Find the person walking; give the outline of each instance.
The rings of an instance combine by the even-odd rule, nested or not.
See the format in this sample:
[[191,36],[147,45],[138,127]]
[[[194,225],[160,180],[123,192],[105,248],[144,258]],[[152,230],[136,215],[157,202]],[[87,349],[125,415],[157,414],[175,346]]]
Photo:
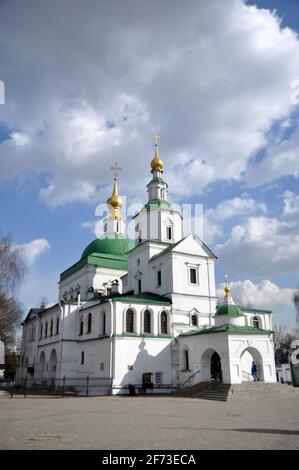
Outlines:
[[257,367],[255,362],[254,361],[252,362],[251,373],[254,381],[257,381]]

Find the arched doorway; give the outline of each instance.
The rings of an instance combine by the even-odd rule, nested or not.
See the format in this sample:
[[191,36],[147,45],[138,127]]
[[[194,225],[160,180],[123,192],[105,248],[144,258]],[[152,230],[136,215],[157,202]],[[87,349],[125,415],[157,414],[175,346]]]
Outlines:
[[223,375],[221,365],[221,358],[218,352],[211,348],[209,348],[202,354],[201,359],[201,377],[203,381],[215,380],[216,379],[222,381]]
[[56,376],[57,360],[57,354],[55,349],[53,349],[50,355],[49,366],[49,372],[48,377],[49,379],[54,381]]
[[211,378],[213,379],[222,381],[222,374],[221,363],[221,359],[218,353],[216,351],[212,354],[210,362]]
[[41,382],[44,378],[45,372],[45,355],[44,351],[42,351],[39,357],[38,370],[38,378]]
[[263,361],[260,352],[256,349],[252,347],[247,347],[242,353],[240,357],[241,372],[242,382],[246,382],[254,380],[252,373],[252,363],[255,362],[257,370],[257,381],[264,381],[263,365]]

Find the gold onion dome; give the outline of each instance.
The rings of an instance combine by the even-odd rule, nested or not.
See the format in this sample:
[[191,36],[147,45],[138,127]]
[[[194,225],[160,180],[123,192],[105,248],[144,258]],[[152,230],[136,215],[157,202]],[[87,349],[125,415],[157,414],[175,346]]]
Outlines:
[[118,194],[117,182],[117,178],[115,176],[114,181],[114,186],[112,196],[107,199],[107,204],[112,208],[111,213],[111,215],[116,219],[122,218],[121,217],[120,209],[121,209],[123,205],[123,203],[121,199]]
[[154,137],[155,145],[155,154],[154,158],[151,163],[152,172],[153,171],[158,171],[163,172],[164,167],[164,163],[163,162],[160,158],[158,151],[158,142],[160,138],[159,134],[155,133],[153,137]]
[[158,151],[157,146],[156,147],[155,156],[151,163],[151,167],[153,171],[158,171],[162,172],[164,168],[164,164],[162,160],[160,159]]
[[224,291],[227,297],[230,295],[231,290],[229,286],[227,284],[224,288]]

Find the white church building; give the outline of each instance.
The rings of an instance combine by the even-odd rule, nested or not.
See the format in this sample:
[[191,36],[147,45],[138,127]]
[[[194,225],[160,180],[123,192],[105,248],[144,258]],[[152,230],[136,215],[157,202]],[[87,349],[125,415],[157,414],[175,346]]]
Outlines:
[[235,305],[226,281],[224,301],[218,303],[215,285],[215,267],[216,257],[197,235],[182,236],[182,215],[167,201],[168,186],[163,177],[164,164],[160,158],[156,141],[154,158],[151,163],[152,177],[147,187],[148,201],[134,219],[137,238],[135,243],[125,236],[125,223],[121,213],[122,202],[118,194],[116,171],[112,196],[107,200],[109,214],[104,223],[104,235],[90,243],[84,250],[80,259],[60,275],[58,303],[49,307],[32,308],[23,323],[21,363],[18,373],[19,381],[27,377],[32,383],[61,383],[63,377],[77,385],[86,379],[100,384],[102,393],[128,393],[128,385],[152,387],[152,391],[165,391],[211,380],[219,380],[226,384],[238,384],[252,379],[251,368],[253,360],[257,367],[258,380],[266,382],[276,382],[271,311]]

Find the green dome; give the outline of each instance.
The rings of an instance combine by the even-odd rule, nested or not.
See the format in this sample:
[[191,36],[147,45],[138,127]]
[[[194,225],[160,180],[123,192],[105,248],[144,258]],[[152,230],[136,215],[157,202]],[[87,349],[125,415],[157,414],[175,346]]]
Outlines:
[[124,237],[118,237],[114,238],[110,237],[105,237],[107,238],[96,239],[89,244],[85,249],[82,254],[81,259],[85,258],[86,256],[91,255],[95,253],[112,255],[117,256],[125,256],[127,251],[131,250],[135,245],[133,241]]
[[243,314],[243,313],[240,308],[236,305],[232,304],[223,304],[217,307],[216,315],[238,316],[242,316]]

